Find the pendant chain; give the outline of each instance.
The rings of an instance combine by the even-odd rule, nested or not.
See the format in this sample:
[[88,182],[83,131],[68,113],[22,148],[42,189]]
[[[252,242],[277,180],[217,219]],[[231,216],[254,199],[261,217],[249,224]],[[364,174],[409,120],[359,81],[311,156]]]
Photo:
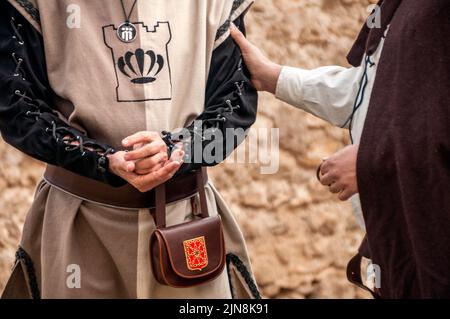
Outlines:
[[130,18],[134,10],[135,6],[137,2],[137,0],[134,0],[134,2],[130,11],[128,15],[127,15],[124,3],[124,0],[120,0],[121,2],[122,7],[125,18],[126,20],[124,21],[128,23],[130,22]]

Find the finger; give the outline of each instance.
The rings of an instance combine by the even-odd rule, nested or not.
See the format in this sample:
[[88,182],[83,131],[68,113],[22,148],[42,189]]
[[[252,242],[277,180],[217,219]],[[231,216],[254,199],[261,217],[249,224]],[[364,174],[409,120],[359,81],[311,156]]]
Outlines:
[[243,51],[244,51],[249,47],[250,43],[246,38],[242,32],[238,29],[234,23],[231,23],[230,28],[230,33],[232,37],[236,42],[241,49]]
[[134,171],[135,167],[135,163],[131,161],[126,161],[124,158],[124,156],[120,156],[117,160],[114,165],[115,165],[116,169],[125,173],[128,173]]
[[142,143],[137,143],[133,145],[133,150],[139,149],[140,148],[144,146],[146,144]]
[[181,164],[180,162],[170,162],[164,166],[159,170],[151,173],[142,177],[142,183],[147,186],[144,189],[149,190],[165,182],[173,177],[174,175],[178,170],[180,168]]
[[149,143],[155,140],[160,137],[158,133],[156,132],[146,131],[142,131],[137,133],[136,133],[126,138],[122,141],[122,145],[127,148],[133,146],[134,144],[141,143]]
[[165,143],[161,141],[157,141],[149,144],[147,144],[140,148],[129,152],[125,155],[125,160],[129,161],[145,159],[145,158],[153,156],[157,154],[158,153],[163,152],[167,155],[167,148]]
[[333,174],[327,173],[329,174],[321,175],[320,178],[320,183],[325,186],[328,186],[334,183],[335,181],[335,176],[331,175]]
[[171,155],[170,161],[177,161],[179,162],[184,160],[185,152],[183,150],[177,149]]
[[156,171],[164,167],[164,163],[160,163],[151,168],[147,169],[140,170],[136,168],[134,172],[139,175],[146,175]]
[[165,182],[166,181],[173,177],[174,175],[178,170],[182,164],[182,162],[175,161],[173,162],[169,162],[165,165],[159,170],[155,172],[153,172],[159,181]]
[[167,161],[167,154],[165,153],[157,153],[156,155],[140,160],[135,163],[136,165],[135,171],[141,170],[145,170],[149,171],[154,170],[154,167],[159,164]]
[[321,174],[322,176],[321,172],[322,164],[324,163],[321,163],[317,168],[316,173],[316,177],[319,182],[321,182]]
[[342,191],[343,187],[338,183],[333,183],[329,188],[330,192],[336,194],[340,193]]
[[324,175],[328,173],[331,167],[331,163],[330,163],[329,159],[328,159],[324,161],[321,166],[321,174]]
[[354,194],[353,192],[348,189],[346,189],[342,190],[339,194],[338,198],[342,201],[346,201],[351,198]]
[[124,172],[129,173],[134,171],[135,169],[135,163],[133,162],[124,161],[120,163],[119,169]]

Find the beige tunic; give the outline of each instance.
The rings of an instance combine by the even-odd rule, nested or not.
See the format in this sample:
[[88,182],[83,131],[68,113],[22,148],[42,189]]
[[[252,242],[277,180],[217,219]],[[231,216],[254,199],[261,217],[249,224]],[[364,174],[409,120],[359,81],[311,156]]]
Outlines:
[[[90,137],[119,148],[124,137],[142,130],[159,131],[183,127],[203,111],[206,83],[213,50],[230,35],[228,31],[216,37],[217,31],[227,20],[236,18],[251,5],[252,0],[216,0],[212,1],[194,0],[138,0],[130,19],[137,27],[137,39],[131,43],[120,42],[115,34],[117,27],[125,21],[119,0],[31,0],[40,13],[40,24],[33,20],[17,1],[9,0],[41,32],[44,39],[48,76],[52,88],[60,98],[54,106],[71,125],[87,133]],[[136,210],[106,206],[83,199],[61,190],[43,180],[37,188],[35,200],[26,219],[21,245],[32,259],[42,298],[232,298],[253,298],[247,280],[254,280],[243,236],[231,212],[211,183],[206,186],[209,209],[212,215],[220,214],[224,224],[227,253],[237,256],[249,272],[246,279],[233,263],[217,280],[195,288],[177,289],[158,285],[151,272],[148,243],[155,225],[148,209]],[[167,207],[167,218],[169,226],[192,219],[191,200],[185,199]],[[5,291],[12,297],[26,297],[18,281],[24,277],[28,282],[30,275],[23,263],[19,261]],[[150,81],[157,78],[156,85],[134,85],[133,81]],[[146,55],[142,66],[136,61],[141,49]],[[68,22],[76,17],[80,13],[79,27]],[[124,1],[128,9],[134,1]]]

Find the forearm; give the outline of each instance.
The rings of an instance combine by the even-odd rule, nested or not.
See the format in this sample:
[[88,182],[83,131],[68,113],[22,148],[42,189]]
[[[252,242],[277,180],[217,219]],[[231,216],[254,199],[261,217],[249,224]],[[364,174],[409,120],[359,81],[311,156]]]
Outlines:
[[[0,129],[3,139],[9,144],[30,156],[46,163],[62,167],[76,173],[113,185],[123,185],[123,181],[108,172],[108,162],[107,155],[114,151],[110,146],[97,142],[87,137],[80,132],[67,125],[46,107],[42,101],[32,99],[26,95],[26,90],[16,89],[14,95],[16,96],[11,104],[3,104],[3,97],[0,107]],[[2,97],[6,96],[3,85],[0,90]]]
[[[183,138],[186,155],[185,162],[178,174],[204,166],[214,166],[226,159],[238,145],[244,141],[248,130],[256,120],[257,106],[257,92],[251,83],[250,76],[244,64],[240,50],[231,37],[228,37],[213,53],[210,70],[205,93],[205,109],[185,131],[189,132],[187,141]],[[243,17],[240,17],[234,22],[245,32]],[[174,141],[178,140],[175,135]]]
[[359,80],[363,72],[363,68],[346,68],[338,66],[328,66],[310,70],[288,67],[283,67],[277,82],[276,91],[276,97],[281,100],[316,116],[337,126],[342,126],[352,111],[355,99],[357,95]]

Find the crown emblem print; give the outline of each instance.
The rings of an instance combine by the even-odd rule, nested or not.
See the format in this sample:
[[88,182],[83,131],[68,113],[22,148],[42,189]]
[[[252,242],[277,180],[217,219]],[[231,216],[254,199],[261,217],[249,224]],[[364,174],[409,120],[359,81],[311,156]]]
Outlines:
[[154,24],[147,25],[143,22],[133,22],[136,29],[136,40],[131,42],[125,42],[118,38],[117,33],[121,27],[117,28],[113,25],[108,25],[103,27],[103,32],[105,44],[109,48],[111,55],[112,68],[110,70],[115,72],[115,79],[112,77],[108,77],[108,82],[111,89],[111,93],[115,93],[118,102],[134,102],[172,100],[172,88],[170,56],[169,52],[172,35],[169,21],[161,22],[159,21]]
[[145,51],[141,49],[137,49],[135,52],[127,51],[124,56],[120,57],[117,62],[119,70],[126,76],[130,78],[132,83],[139,84],[144,84],[154,82],[164,66],[164,59],[162,55],[156,53],[152,50]]

